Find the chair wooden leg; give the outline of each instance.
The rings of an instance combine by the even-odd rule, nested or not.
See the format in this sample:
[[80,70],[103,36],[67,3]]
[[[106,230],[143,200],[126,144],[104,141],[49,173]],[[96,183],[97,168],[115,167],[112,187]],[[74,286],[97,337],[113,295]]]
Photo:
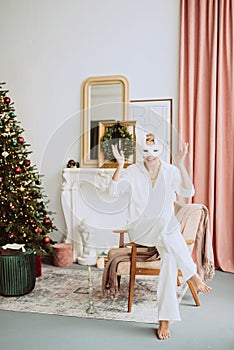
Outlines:
[[200,306],[200,302],[196,291],[191,281],[188,280],[187,282],[193,297],[196,304],[196,306]]
[[120,289],[121,275],[117,275],[118,291]]
[[137,249],[136,246],[132,246],[131,257],[130,271],[129,284],[129,289],[128,306],[128,312],[131,312],[132,308],[133,297],[134,293],[135,276],[136,270],[136,253]]

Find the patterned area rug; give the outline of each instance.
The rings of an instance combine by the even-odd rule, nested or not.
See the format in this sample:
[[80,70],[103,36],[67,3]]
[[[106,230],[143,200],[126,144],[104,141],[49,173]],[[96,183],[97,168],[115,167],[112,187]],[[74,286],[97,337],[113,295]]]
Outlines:
[[[157,277],[153,276],[137,276],[135,286],[132,313],[127,313],[128,280],[127,276],[121,278],[121,286],[119,295],[114,299],[103,297],[101,285],[102,279],[102,270],[92,269],[93,291],[93,300],[96,311],[96,313],[89,315],[86,311],[89,305],[88,282],[88,270],[66,269],[54,267],[43,267],[42,272],[42,277],[36,278],[36,285],[33,291],[26,295],[18,297],[6,297],[0,296],[0,309],[4,310],[51,314],[89,318],[105,319],[151,323],[157,323],[157,301],[156,297],[157,281]],[[187,283],[182,283],[177,292],[178,300],[180,302],[187,289]]]

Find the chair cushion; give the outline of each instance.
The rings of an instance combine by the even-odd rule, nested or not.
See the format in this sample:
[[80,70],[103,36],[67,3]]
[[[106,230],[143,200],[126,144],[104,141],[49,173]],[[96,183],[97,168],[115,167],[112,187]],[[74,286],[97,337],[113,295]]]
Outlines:
[[[130,262],[126,261],[125,262],[121,262],[118,264],[117,273],[119,275],[129,275],[130,271]],[[160,268],[160,261],[148,261],[146,262],[137,262],[136,265],[137,268],[150,268],[154,269],[156,268]],[[126,253],[126,254],[131,253],[131,248],[112,248],[108,253],[108,259],[110,259],[117,254],[121,254]],[[137,249],[138,252],[146,252],[150,249],[146,247],[142,247]]]
[[[131,248],[113,248],[109,250],[108,255],[108,260],[112,258],[114,255],[118,254],[122,253],[120,254],[127,253],[125,254],[131,253]],[[148,250],[148,248],[138,248],[137,251],[140,252],[147,252]]]
[[[156,260],[158,261],[139,262],[136,263],[136,267],[139,268],[146,268],[159,269],[160,267],[160,260]],[[130,263],[128,262],[120,262],[118,265],[117,274],[120,275],[129,275],[130,273]]]

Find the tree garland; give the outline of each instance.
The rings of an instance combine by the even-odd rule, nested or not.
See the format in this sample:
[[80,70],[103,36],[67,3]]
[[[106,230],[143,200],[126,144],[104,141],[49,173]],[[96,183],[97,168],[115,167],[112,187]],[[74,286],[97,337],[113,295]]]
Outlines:
[[116,161],[113,155],[111,145],[115,145],[117,144],[119,152],[121,150],[123,150],[125,159],[128,159],[134,152],[135,147],[134,142],[133,135],[129,133],[129,132],[126,126],[122,125],[118,122],[117,123],[108,128],[108,129],[104,135],[101,140],[101,149],[105,155],[105,159],[106,159],[110,161]]

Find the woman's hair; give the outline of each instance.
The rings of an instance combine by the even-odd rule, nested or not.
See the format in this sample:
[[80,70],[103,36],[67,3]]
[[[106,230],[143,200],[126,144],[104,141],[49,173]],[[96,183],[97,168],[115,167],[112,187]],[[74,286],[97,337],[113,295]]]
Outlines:
[[147,142],[153,141],[154,143],[155,139],[155,135],[153,133],[150,133],[146,134],[146,142],[149,141]]

